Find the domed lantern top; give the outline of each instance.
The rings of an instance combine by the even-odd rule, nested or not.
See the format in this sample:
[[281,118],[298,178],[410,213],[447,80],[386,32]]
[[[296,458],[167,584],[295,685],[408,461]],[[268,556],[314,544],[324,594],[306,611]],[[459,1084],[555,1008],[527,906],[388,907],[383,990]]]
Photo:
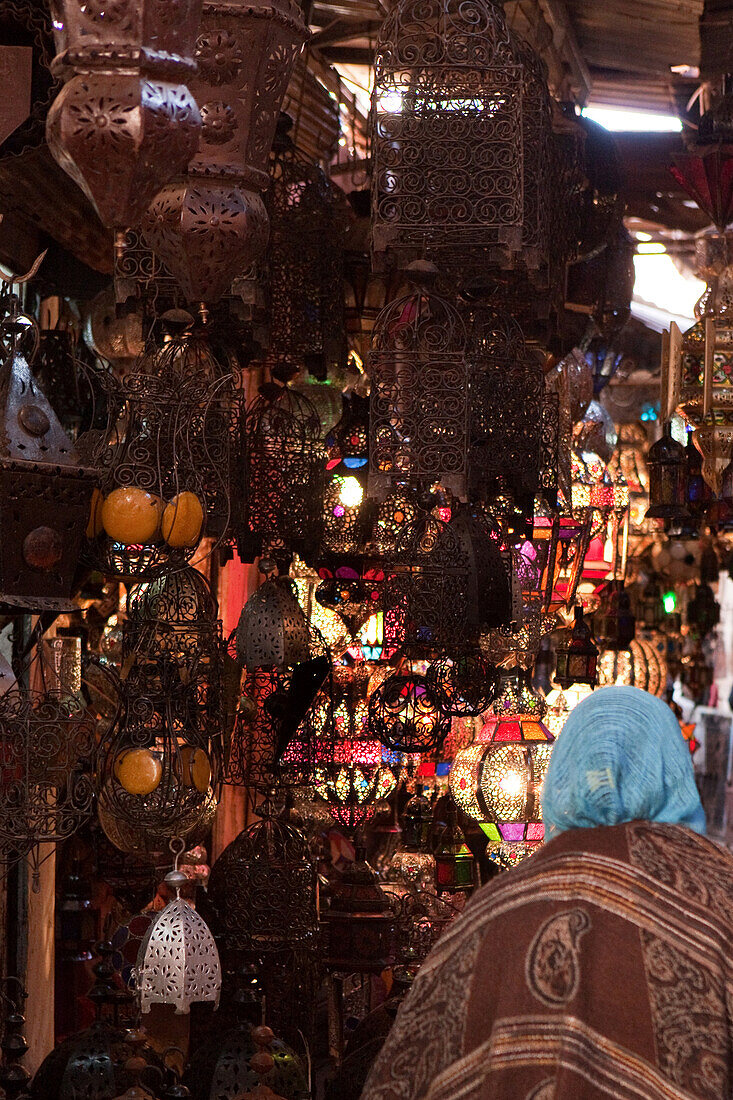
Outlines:
[[256,668],[294,666],[310,658],[308,625],[294,591],[294,583],[288,578],[276,577],[267,579],[248,600],[242,612],[237,630],[237,653],[241,664],[251,670]]

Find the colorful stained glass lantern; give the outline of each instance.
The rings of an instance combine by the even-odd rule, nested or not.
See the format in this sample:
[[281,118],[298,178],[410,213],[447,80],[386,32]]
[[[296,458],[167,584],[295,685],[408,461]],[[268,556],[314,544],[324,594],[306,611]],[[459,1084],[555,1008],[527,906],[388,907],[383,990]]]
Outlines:
[[466,843],[464,834],[458,821],[455,805],[451,799],[444,827],[436,838],[435,859],[435,888],[437,894],[467,892],[474,888],[476,880],[475,863],[473,855]]
[[325,441],[326,453],[326,486],[324,496],[324,530],[322,548],[326,560],[360,555],[364,551],[370,531],[371,505],[367,498],[367,486],[369,463],[369,399],[353,392],[343,396],[343,410],[341,420],[327,432]]
[[672,435],[671,421],[667,421],[662,438],[650,448],[647,459],[649,474],[649,507],[646,513],[646,519],[672,520],[689,515],[687,507],[687,464],[685,450]]
[[556,650],[556,679],[561,688],[568,688],[574,683],[582,683],[594,687],[597,681],[597,664],[599,651],[593,640],[591,628],[584,618],[582,606],[575,606],[575,622],[573,628]]
[[506,674],[489,718],[474,743],[457,754],[450,772],[450,788],[458,807],[481,824],[489,839],[487,856],[504,865],[513,865],[533,852],[544,840],[541,806],[541,788],[555,738],[542,720],[547,706],[543,698],[532,689],[528,675],[516,670]]

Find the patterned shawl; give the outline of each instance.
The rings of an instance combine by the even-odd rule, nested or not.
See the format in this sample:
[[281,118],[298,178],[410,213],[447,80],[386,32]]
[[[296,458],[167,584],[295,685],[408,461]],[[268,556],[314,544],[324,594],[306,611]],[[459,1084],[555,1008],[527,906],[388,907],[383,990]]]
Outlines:
[[733,856],[682,826],[637,821],[616,826],[571,830],[560,835],[529,860],[481,889],[424,963],[367,1082],[361,1100],[691,1100],[732,1100],[733,1084]]

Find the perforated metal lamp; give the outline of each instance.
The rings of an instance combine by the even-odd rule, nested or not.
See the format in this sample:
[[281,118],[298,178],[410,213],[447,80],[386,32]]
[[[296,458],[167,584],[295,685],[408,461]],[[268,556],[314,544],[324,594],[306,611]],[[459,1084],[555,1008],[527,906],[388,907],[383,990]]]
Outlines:
[[218,1007],[221,987],[221,967],[216,943],[206,923],[191,905],[180,897],[180,890],[189,880],[178,868],[178,854],[175,869],[165,876],[165,883],[176,892],[176,898],[165,907],[151,926],[139,949],[137,964],[137,974],[141,1012],[148,1013],[153,1004],[175,1005],[176,1014],[188,1014],[193,1002],[212,1002]]

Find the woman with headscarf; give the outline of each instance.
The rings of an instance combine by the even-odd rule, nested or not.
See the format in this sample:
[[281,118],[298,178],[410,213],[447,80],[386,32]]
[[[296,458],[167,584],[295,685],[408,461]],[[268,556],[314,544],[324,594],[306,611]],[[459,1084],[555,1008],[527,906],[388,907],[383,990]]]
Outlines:
[[733,1098],[733,856],[704,837],[705,822],[688,749],[674,715],[663,702],[633,687],[610,687],[596,691],[573,710],[554,749],[543,788],[543,813],[548,841],[538,853],[481,889],[424,963],[369,1078],[361,1100],[715,1100]]

